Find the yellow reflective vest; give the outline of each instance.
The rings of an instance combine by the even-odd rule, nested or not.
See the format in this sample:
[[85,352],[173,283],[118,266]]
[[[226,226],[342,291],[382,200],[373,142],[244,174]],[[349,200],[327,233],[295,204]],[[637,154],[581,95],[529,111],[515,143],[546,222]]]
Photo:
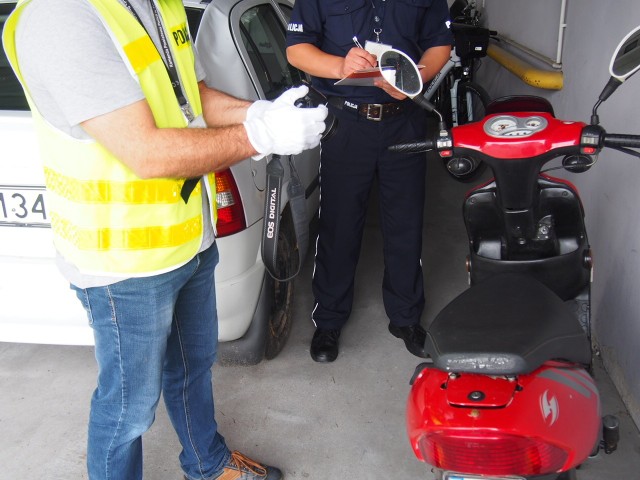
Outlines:
[[[8,58],[23,86],[32,111],[43,158],[48,206],[56,249],[68,261],[86,274],[144,276],[172,270],[188,262],[199,250],[203,234],[203,214],[211,215],[215,226],[214,212],[202,212],[202,195],[206,194],[199,183],[186,204],[179,194],[185,179],[142,179],[95,141],[78,140],[54,128],[42,118],[32,100],[21,73],[15,47],[15,31],[23,10],[30,0],[19,2],[4,28],[3,41]],[[188,125],[175,94],[163,60],[146,31],[124,6],[113,0],[87,0],[97,11],[131,73],[137,78],[159,128],[182,128]],[[194,55],[182,0],[155,1],[164,23],[173,58],[180,77],[184,93],[196,117],[202,112],[194,64]],[[215,199],[215,181],[212,174],[205,178],[211,197]]]

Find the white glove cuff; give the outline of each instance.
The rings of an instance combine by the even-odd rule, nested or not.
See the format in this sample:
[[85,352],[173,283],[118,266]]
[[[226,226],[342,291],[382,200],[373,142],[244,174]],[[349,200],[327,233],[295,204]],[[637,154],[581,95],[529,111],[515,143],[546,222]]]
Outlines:
[[262,118],[266,110],[272,105],[272,101],[262,100],[257,100],[252,103],[247,109],[245,121],[251,121],[257,118]]
[[252,156],[253,159],[257,160],[271,153],[273,147],[271,138],[262,120],[255,118],[252,120],[243,122],[249,141],[252,146],[259,154]]

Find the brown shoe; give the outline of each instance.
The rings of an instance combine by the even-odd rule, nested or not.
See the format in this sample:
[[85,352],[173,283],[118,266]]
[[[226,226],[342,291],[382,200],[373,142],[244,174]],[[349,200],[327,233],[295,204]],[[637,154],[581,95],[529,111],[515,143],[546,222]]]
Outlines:
[[227,463],[224,467],[222,472],[214,479],[219,480],[279,480],[283,478],[282,472],[278,468],[260,464],[237,451],[233,451]]

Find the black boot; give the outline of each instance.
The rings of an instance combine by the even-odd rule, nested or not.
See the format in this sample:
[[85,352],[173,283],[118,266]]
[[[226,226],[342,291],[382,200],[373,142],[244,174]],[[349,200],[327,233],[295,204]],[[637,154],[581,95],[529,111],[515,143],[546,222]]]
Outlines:
[[338,339],[341,333],[340,329],[327,329],[317,328],[311,341],[310,352],[312,359],[317,362],[326,363],[332,362],[338,357]]
[[408,351],[414,355],[423,358],[427,358],[428,354],[425,352],[425,348],[426,333],[420,324],[417,324],[403,327],[399,327],[389,323],[389,330],[392,335],[403,340]]

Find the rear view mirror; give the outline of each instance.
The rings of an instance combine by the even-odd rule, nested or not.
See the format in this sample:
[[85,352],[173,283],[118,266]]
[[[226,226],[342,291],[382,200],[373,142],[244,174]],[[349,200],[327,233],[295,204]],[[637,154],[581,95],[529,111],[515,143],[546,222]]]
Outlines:
[[423,87],[422,79],[417,66],[412,59],[403,52],[397,50],[391,49],[384,52],[379,61],[379,66],[382,76],[393,86],[408,97],[413,98],[421,92]]
[[623,38],[615,50],[610,63],[609,69],[610,77],[593,108],[591,119],[591,125],[599,125],[599,120],[597,110],[601,103],[608,99],[611,94],[627,79],[640,69],[640,26],[638,26]]
[[379,67],[381,74],[392,86],[429,112],[433,112],[439,117],[439,130],[447,130],[441,113],[427,100],[421,94],[423,87],[423,82],[420,73],[419,66],[407,55],[401,51],[393,49],[389,49],[382,54],[379,60]]
[[622,82],[638,71],[640,68],[640,26],[629,33],[619,44],[611,60],[610,67],[610,75]]

